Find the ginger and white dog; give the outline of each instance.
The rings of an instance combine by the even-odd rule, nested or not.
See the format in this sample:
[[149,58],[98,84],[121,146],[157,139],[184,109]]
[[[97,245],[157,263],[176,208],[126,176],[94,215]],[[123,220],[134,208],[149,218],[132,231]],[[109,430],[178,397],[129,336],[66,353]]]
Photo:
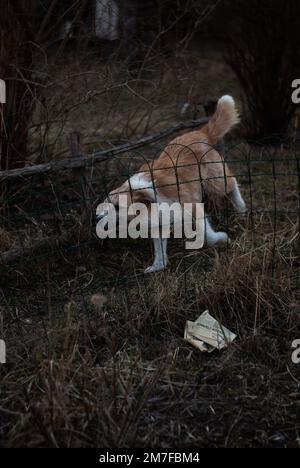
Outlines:
[[[231,96],[225,95],[218,102],[217,108],[215,113],[207,124],[201,128],[178,137],[167,146],[158,158],[150,163],[145,163],[138,172],[116,189],[109,193],[107,201],[118,207],[120,195],[126,194],[129,206],[133,203],[144,203],[149,205],[153,203],[202,203],[204,192],[207,197],[222,198],[228,195],[231,199],[236,211],[240,213],[246,213],[246,206],[239,189],[237,181],[229,169],[224,159],[214,147],[239,121],[239,116],[234,100]],[[167,239],[153,239],[155,256],[153,264],[145,270],[145,273],[157,272],[165,268],[168,262],[167,253]],[[230,237],[224,232],[215,232],[207,218],[205,218],[205,238],[207,246],[211,247],[219,243],[227,243]],[[103,210],[103,203],[97,207],[96,215],[98,220],[102,220],[108,213]]]

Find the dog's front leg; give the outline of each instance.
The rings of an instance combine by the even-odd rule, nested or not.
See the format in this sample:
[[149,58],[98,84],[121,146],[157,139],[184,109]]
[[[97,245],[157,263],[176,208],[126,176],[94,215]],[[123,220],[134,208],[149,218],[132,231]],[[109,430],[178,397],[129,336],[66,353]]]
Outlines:
[[154,259],[153,265],[145,269],[144,273],[146,274],[148,273],[152,273],[160,271],[166,268],[168,262],[167,253],[167,239],[164,239],[160,238],[158,239],[153,239],[154,249],[155,258]]

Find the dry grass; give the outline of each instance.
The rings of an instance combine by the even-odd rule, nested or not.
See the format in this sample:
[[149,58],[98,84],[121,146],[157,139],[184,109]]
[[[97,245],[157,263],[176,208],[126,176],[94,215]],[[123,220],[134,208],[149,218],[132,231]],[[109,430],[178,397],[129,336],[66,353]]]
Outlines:
[[[167,271],[149,277],[142,274],[151,257],[149,242],[116,241],[92,242],[90,234],[79,248],[82,230],[91,233],[89,225],[82,226],[80,201],[82,197],[81,188],[68,178],[28,181],[14,197],[9,223],[1,235],[9,248],[20,239],[59,233],[78,225],[78,237],[72,239],[72,248],[25,259],[2,270],[0,278],[1,310],[3,321],[1,336],[7,341],[8,365],[0,367],[0,445],[6,447],[133,447],[234,447],[299,446],[299,395],[300,367],[291,363],[291,342],[300,337],[299,267],[299,181],[293,156],[289,150],[266,149],[245,145],[230,152],[229,159],[242,185],[250,212],[248,219],[224,214],[215,222],[229,231],[234,243],[227,249],[184,253],[179,242],[171,242],[171,265]],[[161,116],[172,122],[194,81],[197,92],[215,95],[232,88],[231,78],[224,78],[224,65],[210,61],[210,78],[202,75],[202,69],[208,69],[204,56],[199,65],[198,50],[188,57],[176,58],[184,64],[176,76],[177,65],[167,62],[149,124],[151,129],[165,125]],[[132,93],[122,98],[116,90],[115,104],[107,121],[101,120],[110,103],[103,100],[103,107],[90,115],[88,107],[83,109],[80,130],[86,135],[85,121],[90,124],[91,150],[100,135],[105,135],[104,145],[113,144],[121,137],[127,139],[147,130],[147,122],[137,125],[149,108],[139,96],[129,105]],[[185,320],[195,320],[206,308],[239,336],[228,350],[208,356],[198,352],[183,341]],[[57,148],[50,153],[58,157],[65,140],[69,120],[62,132],[55,128]],[[117,176],[113,165],[112,173],[105,173],[106,182],[112,185]],[[103,189],[97,183],[92,194],[94,199],[103,197]],[[154,87],[152,83],[142,96],[151,101]],[[214,80],[216,66],[224,80]],[[94,173],[103,184],[103,170]],[[117,112],[121,122],[130,123],[126,128],[118,125]],[[156,151],[147,148],[144,152],[149,156]]]
[[[4,314],[4,334],[8,350],[8,366],[1,369],[1,444],[8,447],[31,446],[71,447],[86,446],[120,447],[139,446],[180,447],[298,446],[298,423],[300,368],[291,364],[291,342],[300,335],[298,228],[296,214],[288,214],[296,207],[293,197],[287,196],[284,215],[279,214],[274,238],[274,216],[269,213],[254,213],[248,220],[230,216],[230,232],[234,242],[228,250],[193,252],[182,257],[179,243],[171,243],[171,270],[146,278],[140,273],[151,255],[147,243],[109,241],[69,253],[65,252],[63,257],[42,258],[29,269],[21,265],[6,275],[6,283],[2,290],[2,310]],[[197,318],[206,308],[239,336],[237,340],[227,351],[209,356],[203,355],[182,341],[185,320]],[[264,199],[272,207],[272,185],[253,182],[253,207]],[[277,186],[278,194],[285,193],[284,184],[291,188],[295,180],[286,178]],[[226,216],[219,222],[224,225]]]

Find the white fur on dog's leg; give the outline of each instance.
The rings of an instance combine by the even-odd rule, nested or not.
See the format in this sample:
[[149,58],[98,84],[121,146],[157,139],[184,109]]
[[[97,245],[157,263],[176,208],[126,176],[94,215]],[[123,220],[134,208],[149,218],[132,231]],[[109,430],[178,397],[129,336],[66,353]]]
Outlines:
[[168,262],[167,253],[167,239],[153,239],[154,248],[155,256],[153,264],[149,267],[145,269],[144,273],[147,274],[156,272],[164,270],[166,267]]
[[240,214],[244,214],[247,212],[247,208],[244,200],[241,194],[237,181],[235,181],[234,188],[230,195],[235,208],[236,212]]
[[212,227],[208,219],[206,217],[205,220],[205,232],[206,244],[208,247],[212,247],[217,244],[220,243],[229,243],[231,242],[229,237],[228,237],[227,233],[223,232],[216,232]]
[[149,267],[148,267],[144,270],[144,274],[156,273],[157,272],[164,270],[166,267],[164,265],[156,264],[154,262],[154,264]]

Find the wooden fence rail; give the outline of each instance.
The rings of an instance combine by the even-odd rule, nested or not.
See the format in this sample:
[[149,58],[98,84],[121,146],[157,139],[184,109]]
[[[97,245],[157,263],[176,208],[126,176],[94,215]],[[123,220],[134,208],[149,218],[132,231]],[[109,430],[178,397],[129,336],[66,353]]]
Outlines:
[[97,163],[102,162],[113,156],[137,149],[160,140],[173,134],[180,131],[196,128],[208,122],[208,118],[205,117],[200,119],[184,123],[180,123],[172,126],[167,129],[156,134],[145,137],[133,143],[127,143],[108,150],[99,151],[89,155],[83,155],[62,160],[52,161],[38,165],[26,166],[21,168],[3,171],[0,171],[0,181],[8,180],[13,178],[24,177],[40,174],[54,173],[66,170],[79,169],[92,166]]

